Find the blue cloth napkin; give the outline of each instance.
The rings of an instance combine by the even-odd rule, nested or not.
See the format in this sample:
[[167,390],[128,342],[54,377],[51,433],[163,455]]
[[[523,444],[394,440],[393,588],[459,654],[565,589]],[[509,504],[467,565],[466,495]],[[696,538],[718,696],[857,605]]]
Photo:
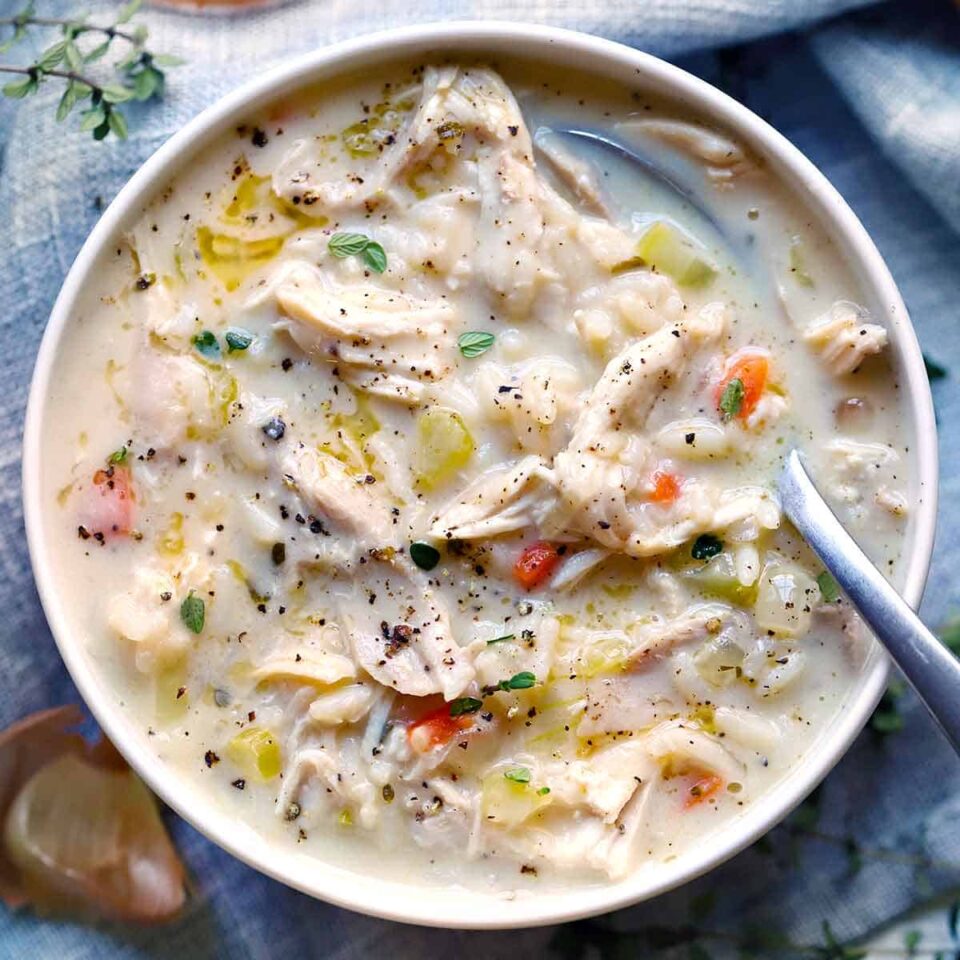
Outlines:
[[[933,385],[941,429],[942,499],[938,546],[923,613],[934,626],[960,606],[960,589],[953,574],[960,560],[960,425],[960,336],[956,336],[960,293],[960,15],[948,0],[914,0],[870,6],[868,0],[424,0],[416,6],[319,0],[234,19],[200,19],[155,10],[146,13],[154,48],[186,57],[188,64],[171,72],[165,102],[131,111],[131,140],[99,144],[53,121],[56,90],[13,107],[0,103],[0,220],[5,234],[0,264],[0,379],[0,606],[6,626],[0,641],[0,727],[33,710],[79,699],[63,668],[40,610],[28,564],[21,517],[19,446],[28,381],[42,329],[64,275],[100,211],[141,163],[183,122],[239,82],[272,64],[330,41],[401,23],[470,18],[520,19],[587,30],[669,57],[740,99],[789,137],[826,173],[865,223],[901,286],[926,352],[949,371]],[[470,933],[419,929],[349,914],[287,889],[238,863],[172,816],[170,826],[192,877],[193,896],[182,920],[158,930],[84,926],[0,910],[0,958],[105,958],[308,957],[429,956],[643,957],[658,953],[687,957],[806,955],[825,942],[824,922],[839,941],[856,939],[927,899],[960,886],[960,767],[909,693],[897,701],[904,729],[883,737],[867,730],[810,802],[761,842],[701,880],[661,899],[592,921],[529,931]],[[52,0],[41,12],[66,12],[74,5]],[[0,16],[17,8],[0,0]],[[94,3],[94,18],[112,8]]]

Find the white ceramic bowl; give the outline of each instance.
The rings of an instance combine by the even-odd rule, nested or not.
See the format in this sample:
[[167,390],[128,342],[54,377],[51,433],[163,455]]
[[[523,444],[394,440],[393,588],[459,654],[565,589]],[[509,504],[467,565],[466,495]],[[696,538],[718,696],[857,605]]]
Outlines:
[[887,660],[875,649],[846,705],[805,761],[718,833],[667,863],[639,871],[619,883],[588,886],[509,900],[354,873],[271,843],[215,806],[214,798],[171,776],[106,682],[80,639],[50,574],[54,535],[43,526],[49,514],[39,496],[44,465],[41,433],[46,399],[62,335],[102,250],[136,220],[143,205],[183,167],[194,153],[280,95],[308,83],[402,57],[436,58],[444,54],[528,58],[576,64],[578,68],[686,105],[730,131],[766,161],[768,169],[796,193],[848,261],[878,319],[888,328],[906,406],[916,477],[902,588],[909,603],[918,605],[932,552],[936,509],[937,459],[933,407],[921,353],[901,297],[882,259],[859,221],[821,173],[783,137],[743,106],[685,71],[630,48],[582,34],[522,24],[460,22],[387,31],[327,47],[252,81],[213,105],[171,138],[145,164],[113,201],[81,250],[56,301],[39,353],[30,394],[23,449],[25,515],[33,567],[46,614],[70,674],[105,732],[140,775],[162,799],[207,836],[250,865],[293,887],[341,906],[391,919],[438,926],[481,928],[524,926],[563,921],[612,910],[665,892],[716,866],[758,838],[804,798],[843,755],[874,709],[887,679]]

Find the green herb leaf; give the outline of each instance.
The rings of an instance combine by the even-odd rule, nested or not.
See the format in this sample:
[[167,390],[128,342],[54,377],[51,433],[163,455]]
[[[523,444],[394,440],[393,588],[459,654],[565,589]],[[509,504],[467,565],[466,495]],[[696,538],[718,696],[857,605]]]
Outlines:
[[87,53],[84,58],[86,63],[90,63],[95,62],[103,57],[108,51],[112,41],[108,39]]
[[529,783],[531,776],[530,769],[523,767],[515,767],[504,772],[504,778],[512,782],[523,784]]
[[107,459],[108,464],[117,465],[125,463],[128,457],[128,450],[126,446],[123,446],[112,453],[111,453]]
[[130,0],[121,10],[118,15],[116,22],[119,25],[129,22],[132,18],[139,10],[142,4],[142,0]]
[[120,111],[114,110],[110,110],[108,118],[109,129],[114,133],[117,138],[123,140],[127,138],[128,134],[128,129],[125,117]]
[[184,59],[174,55],[165,54],[153,55],[152,62],[159,67],[173,67],[181,65],[186,62]]
[[817,578],[817,583],[824,601],[828,603],[832,603],[837,602],[840,598],[839,588],[831,574],[827,571],[823,571]]
[[101,87],[101,93],[103,98],[107,103],[114,104],[126,102],[133,98],[135,92],[118,84],[109,84]]
[[226,331],[224,338],[228,347],[228,352],[245,351],[252,343],[254,339],[252,334],[240,328],[233,328]]
[[719,402],[719,409],[725,422],[735,417],[740,411],[743,403],[744,395],[744,386],[741,378],[734,378],[726,385]]
[[133,77],[133,97],[139,101],[145,101],[149,99],[163,87],[163,74],[151,67],[147,67]]
[[362,252],[362,258],[367,265],[377,273],[383,273],[387,267],[387,256],[381,244],[371,240]]
[[201,634],[205,621],[205,605],[203,599],[195,595],[191,590],[187,597],[182,601],[180,609],[181,620],[189,630],[195,634]]
[[510,641],[516,638],[514,633],[504,635],[500,636],[487,641],[487,645],[491,645],[502,642]]
[[64,59],[66,52],[67,40],[62,40],[55,43],[42,52],[35,64],[36,69],[42,72],[47,72],[57,67]]
[[65,61],[72,71],[78,71],[82,69],[84,62],[83,56],[72,37],[65,42]]
[[75,105],[78,98],[76,85],[71,81],[67,86],[58,104],[56,115],[57,122],[62,122],[69,114]]
[[106,110],[103,104],[96,104],[83,112],[80,127],[81,132],[92,131],[102,126],[106,121]]
[[543,786],[536,791],[537,795],[541,796],[545,796],[551,792],[550,788],[547,786]]
[[928,378],[931,382],[948,377],[948,370],[943,366],[932,359],[924,353],[923,358]]
[[712,534],[702,534],[696,539],[691,549],[691,554],[694,559],[701,560],[708,560],[720,554],[723,550],[723,542],[716,536]]
[[24,76],[26,77],[9,82],[3,86],[2,92],[4,96],[14,99],[21,99],[35,92],[38,88],[38,80],[33,76]]
[[512,690],[527,689],[533,687],[536,682],[536,677],[532,672],[524,671],[515,675],[508,680],[500,681],[499,688],[503,690]]
[[328,248],[331,254],[339,259],[363,253],[371,241],[365,235],[357,233],[335,233],[328,242]]
[[470,697],[463,697],[451,701],[449,712],[451,717],[455,717],[476,712],[482,708],[482,700]]
[[409,553],[411,558],[416,565],[421,569],[429,571],[436,567],[440,559],[440,554],[438,550],[428,543],[421,541],[416,541],[410,544]]
[[204,330],[199,334],[193,336],[191,341],[199,353],[208,358],[215,359],[219,358],[221,354],[220,346],[215,334],[208,330]]
[[474,358],[484,353],[492,347],[495,341],[495,337],[492,333],[480,331],[468,331],[458,336],[458,346],[462,355],[467,358]]

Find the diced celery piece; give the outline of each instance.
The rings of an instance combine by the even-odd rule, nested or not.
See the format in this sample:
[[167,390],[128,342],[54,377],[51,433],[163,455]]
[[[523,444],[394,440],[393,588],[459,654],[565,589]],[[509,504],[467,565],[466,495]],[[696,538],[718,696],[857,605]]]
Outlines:
[[419,415],[416,426],[417,445],[414,455],[414,471],[418,484],[428,488],[438,485],[449,479],[469,462],[475,447],[473,439],[459,413],[443,407],[431,407]]
[[686,570],[683,575],[694,586],[707,595],[742,606],[748,606],[754,603],[758,591],[755,585],[745,586],[739,580],[734,559],[730,553],[725,551],[712,558],[709,562]]
[[485,775],[482,781],[481,814],[484,822],[501,826],[509,829],[518,826],[552,803],[552,794],[543,792],[540,785],[512,781],[504,775],[508,767],[498,768]]
[[728,632],[723,632],[708,638],[693,656],[694,665],[701,678],[712,685],[718,687],[728,686],[740,677],[745,652]]
[[658,221],[649,227],[637,244],[637,255],[645,264],[670,277],[683,287],[704,287],[713,280],[717,271],[707,258],[704,248],[678,228],[664,221]]
[[813,608],[820,600],[820,590],[815,580],[802,569],[782,562],[773,562],[765,565],[759,581],[758,593],[755,608],[755,617],[759,627],[785,637],[801,637],[809,630]]
[[813,287],[815,283],[806,266],[806,249],[804,241],[798,236],[794,236],[791,240],[789,250],[790,271],[797,283],[802,286]]
[[282,765],[280,747],[274,736],[265,728],[251,727],[236,735],[227,745],[226,753],[229,760],[242,770],[247,776],[264,781],[270,780],[280,773]]

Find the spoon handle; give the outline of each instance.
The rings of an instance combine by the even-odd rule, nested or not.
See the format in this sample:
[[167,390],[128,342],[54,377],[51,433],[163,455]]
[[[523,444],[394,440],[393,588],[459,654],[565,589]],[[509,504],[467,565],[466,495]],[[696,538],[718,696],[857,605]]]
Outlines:
[[779,483],[783,510],[819,557],[872,631],[883,644],[915,690],[956,751],[960,754],[960,663],[930,631],[872,563],[842,525],[818,491],[804,468],[800,455],[796,449],[790,453]]

